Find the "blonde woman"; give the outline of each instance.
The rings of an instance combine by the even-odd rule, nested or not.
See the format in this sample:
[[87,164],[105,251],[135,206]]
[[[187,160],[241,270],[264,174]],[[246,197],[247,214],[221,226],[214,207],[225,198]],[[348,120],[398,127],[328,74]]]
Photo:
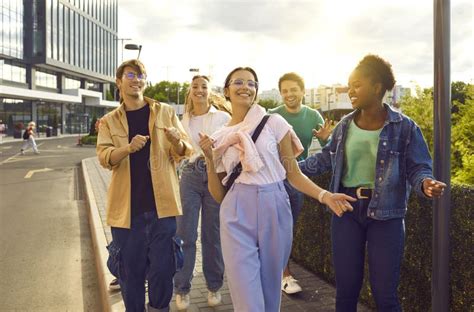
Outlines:
[[219,291],[223,284],[224,265],[222,255],[219,230],[219,205],[212,197],[208,190],[206,166],[202,152],[199,146],[199,133],[210,135],[225,125],[231,119],[229,114],[215,108],[216,103],[219,108],[222,103],[217,104],[218,97],[214,96],[212,106],[209,97],[210,93],[209,78],[205,76],[199,75],[193,77],[186,101],[185,112],[182,120],[182,124],[193,145],[194,152],[183,168],[180,181],[180,190],[183,215],[177,218],[177,233],[184,241],[183,250],[185,255],[183,269],[174,276],[174,285],[176,296],[176,304],[179,310],[188,308],[190,304],[190,293],[196,256],[197,229],[200,215],[201,220],[202,267],[208,291],[208,306],[217,306],[221,301],[221,295]]
[[22,146],[20,151],[21,155],[24,155],[25,150],[31,146],[34,152],[34,154],[40,154],[37,147],[35,140],[35,130],[36,126],[35,122],[31,121],[28,125],[28,126],[23,135],[24,142]]

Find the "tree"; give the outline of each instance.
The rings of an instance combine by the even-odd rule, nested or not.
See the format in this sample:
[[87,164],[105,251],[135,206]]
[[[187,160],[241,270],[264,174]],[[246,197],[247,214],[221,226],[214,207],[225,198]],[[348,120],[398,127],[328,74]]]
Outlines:
[[[474,184],[474,119],[471,117],[474,116],[474,85],[468,84],[461,82],[454,82],[452,85],[452,107],[453,107],[451,119],[452,126],[451,137],[451,174],[453,181],[460,183]],[[431,155],[433,151],[434,136],[433,127],[433,88],[422,90],[418,88],[416,97],[408,95],[401,99],[401,107],[404,113],[415,121],[420,127],[427,142]]]
[[[184,103],[184,100],[186,92],[189,87],[189,83],[185,83],[181,85],[179,82],[162,81],[153,85],[147,86],[144,92],[144,95],[151,98],[161,102],[168,103],[175,103],[180,104]],[[178,103],[178,92],[179,94],[179,103]]]
[[279,103],[271,99],[260,99],[258,102],[258,104],[266,109],[266,110],[274,108],[278,106],[279,104]]
[[457,161],[452,161],[453,181],[468,184],[474,185],[474,118],[474,85],[467,85],[465,94],[464,95],[464,106],[457,102],[457,106],[459,109],[456,115],[458,115],[452,129],[452,143],[453,155],[452,159]]
[[415,97],[407,95],[402,98],[400,102],[400,106],[404,114],[408,116],[416,122],[420,128],[428,145],[431,155],[433,151],[433,100],[432,91],[429,89],[425,89],[417,88],[416,92],[417,94]]

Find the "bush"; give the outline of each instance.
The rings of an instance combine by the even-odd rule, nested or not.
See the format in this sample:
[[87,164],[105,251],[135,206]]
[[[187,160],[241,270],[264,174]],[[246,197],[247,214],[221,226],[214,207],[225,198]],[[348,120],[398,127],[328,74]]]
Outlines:
[[[412,192],[409,202],[409,209],[405,220],[406,224],[405,256],[402,263],[399,296],[404,311],[429,311],[431,306],[432,239],[432,206],[430,201],[418,197]],[[472,247],[474,228],[473,212],[474,190],[472,186],[459,185],[455,184],[452,188],[450,241],[451,245],[450,268],[450,301],[451,311],[469,311],[474,304],[474,255]],[[298,220],[293,245],[293,259],[329,282],[335,285],[335,280],[333,268],[330,235],[331,214],[313,198],[305,197],[304,207]],[[361,293],[361,301],[367,303],[370,307],[375,308],[368,281],[368,266],[366,262],[364,283]],[[313,179],[318,184],[327,189],[329,182],[330,174]]]
[[96,135],[92,136],[90,135],[86,135],[81,138],[81,143],[85,145],[96,145],[97,141],[97,137]]

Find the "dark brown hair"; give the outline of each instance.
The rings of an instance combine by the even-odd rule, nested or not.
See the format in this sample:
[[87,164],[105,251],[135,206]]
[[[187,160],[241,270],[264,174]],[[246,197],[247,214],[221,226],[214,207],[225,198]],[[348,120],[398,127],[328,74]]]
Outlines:
[[[257,98],[258,90],[258,77],[254,69],[253,69],[249,67],[238,67],[234,69],[227,75],[227,76],[224,83],[224,89],[229,87],[230,81],[233,74],[238,71],[241,70],[250,72],[254,77],[257,84],[255,96],[255,100]],[[225,97],[227,101],[230,101],[230,98],[226,96],[227,97]]]

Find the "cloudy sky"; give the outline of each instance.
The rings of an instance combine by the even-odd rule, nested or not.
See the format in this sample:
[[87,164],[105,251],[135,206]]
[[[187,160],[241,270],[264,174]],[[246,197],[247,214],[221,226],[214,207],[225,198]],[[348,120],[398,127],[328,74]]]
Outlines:
[[[227,73],[237,66],[252,66],[258,74],[262,90],[277,88],[278,79],[284,72],[295,71],[304,77],[307,88],[338,83],[346,84],[349,73],[365,54],[374,53],[386,58],[392,65],[398,83],[408,87],[415,82],[423,87],[433,86],[433,0],[408,0],[386,1],[364,0],[155,0],[119,0],[119,38],[132,38],[127,43],[135,43],[143,46],[140,58],[147,68],[149,80],[153,83],[166,79],[183,82],[191,78],[190,68],[199,68],[201,74],[211,74],[215,85],[222,85]],[[453,81],[460,80],[473,83],[474,28],[472,0],[451,0],[451,77]],[[123,59],[136,58],[136,51],[123,50]],[[119,47],[119,62],[122,57]]]

